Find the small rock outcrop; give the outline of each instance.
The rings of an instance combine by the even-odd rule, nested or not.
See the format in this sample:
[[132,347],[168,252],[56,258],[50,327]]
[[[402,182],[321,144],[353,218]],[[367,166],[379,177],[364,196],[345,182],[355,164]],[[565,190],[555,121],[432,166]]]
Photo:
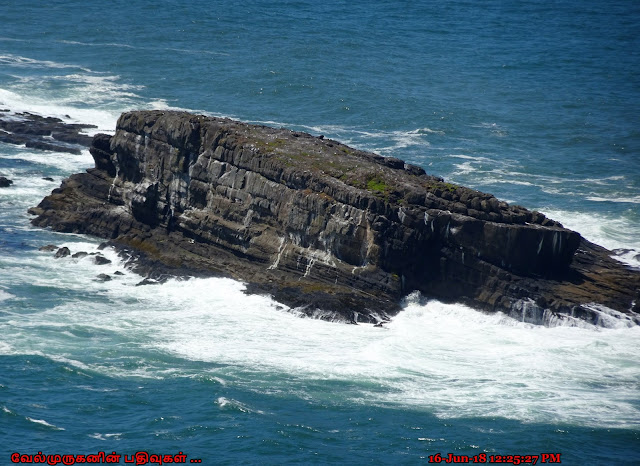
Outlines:
[[13,113],[7,110],[6,112],[0,112],[0,142],[20,145],[24,145],[29,148],[76,154],[80,154],[82,149],[90,145],[92,137],[80,132],[85,129],[98,128],[94,125],[64,123],[60,118],[46,117],[28,112],[20,113]]
[[109,239],[111,244],[139,255],[138,268],[154,279],[163,274],[216,274],[246,281],[250,292],[269,293],[277,300],[323,318],[377,323],[400,311],[399,299],[414,290],[442,300],[462,302],[487,311],[502,311],[538,323],[579,318],[599,324],[607,308],[619,318],[638,323],[637,307],[640,302],[640,274],[610,258],[610,252],[583,239],[579,234],[537,212],[502,202],[494,196],[447,182],[401,160],[357,150],[332,140],[302,133],[181,112],[139,111],[121,115],[114,136],[96,134],[90,150],[96,167],[72,176],[29,212],[37,215],[32,224],[65,232],[85,233]]
[[94,256],[93,260],[96,265],[102,265],[111,264],[112,261],[108,259],[101,255],[97,255],[95,256]]
[[71,254],[69,248],[65,247],[62,247],[58,249],[54,257],[57,258],[61,258],[69,256]]
[[0,188],[9,187],[13,184],[13,181],[2,176],[0,176]]

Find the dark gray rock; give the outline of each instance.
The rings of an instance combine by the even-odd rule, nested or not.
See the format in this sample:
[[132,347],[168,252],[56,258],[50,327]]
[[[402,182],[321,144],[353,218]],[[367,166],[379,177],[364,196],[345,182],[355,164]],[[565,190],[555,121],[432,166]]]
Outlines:
[[82,258],[88,256],[88,253],[83,251],[75,253],[72,256],[72,258],[76,258],[77,259]]
[[113,262],[101,255],[96,255],[93,260],[96,265],[103,265],[110,264]]
[[80,154],[82,148],[89,147],[93,137],[80,133],[83,129],[96,128],[96,125],[72,124],[66,123],[59,118],[47,117],[27,112],[21,113],[12,113],[7,111],[0,114],[0,142],[23,145],[29,148],[76,154]]
[[99,281],[104,282],[113,280],[112,279],[112,277],[107,274],[100,274],[96,277],[97,281]]
[[8,187],[12,185],[13,183],[13,181],[4,177],[0,176],[0,188]]
[[135,286],[155,285],[158,285],[162,283],[160,282],[152,279],[146,278],[136,284]]
[[46,245],[39,248],[39,251],[51,252],[57,250],[59,247],[55,245],[51,244],[47,245]]
[[114,136],[96,135],[91,151],[97,167],[71,177],[30,212],[37,215],[32,224],[60,231],[90,234],[109,239],[111,244],[136,257],[135,270],[153,278],[165,275],[221,275],[243,280],[250,292],[271,294],[276,300],[301,309],[307,314],[332,320],[381,322],[400,310],[400,298],[414,290],[442,300],[462,302],[487,311],[521,312],[524,302],[546,302],[541,312],[522,312],[533,320],[575,316],[594,322],[599,318],[586,304],[596,302],[636,318],[640,300],[640,275],[610,258],[610,252],[584,240],[579,234],[538,213],[502,202],[491,195],[445,182],[397,159],[387,158],[301,133],[180,112],[142,111],[122,114]]
[[65,247],[62,247],[58,249],[54,257],[57,258],[61,258],[66,257],[70,255],[70,251],[69,248]]

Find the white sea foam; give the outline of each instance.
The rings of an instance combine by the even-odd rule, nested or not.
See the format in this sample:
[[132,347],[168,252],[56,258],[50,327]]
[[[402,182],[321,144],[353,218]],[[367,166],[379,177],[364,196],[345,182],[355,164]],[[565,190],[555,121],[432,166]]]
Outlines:
[[[624,422],[631,423],[638,412],[629,401],[633,399],[633,387],[623,382],[611,394],[603,389],[589,395],[581,394],[589,384],[610,383],[610,376],[618,371],[618,364],[600,358],[599,340],[621,362],[632,356],[638,343],[624,347],[639,336],[638,329],[596,331],[592,328],[585,329],[565,328],[552,329],[524,324],[500,314],[488,316],[464,307],[433,302],[427,304],[413,303],[383,330],[364,325],[355,327],[293,318],[289,314],[269,311],[271,303],[257,299],[248,310],[241,312],[237,305],[220,304],[208,309],[185,309],[175,323],[166,319],[161,327],[166,329],[161,347],[191,359],[238,364],[253,370],[282,372],[306,379],[340,379],[372,382],[384,390],[359,394],[376,403],[389,403],[429,408],[442,417],[497,415],[530,421],[559,421],[569,419],[573,422],[588,423],[595,419],[606,424],[617,423],[617,409],[624,415]],[[613,408],[594,414],[594,407],[602,403],[602,395]],[[550,411],[549,404],[559,393],[563,395]],[[598,376],[590,372],[595,366],[602,370]],[[241,299],[226,291],[231,302]],[[640,369],[628,374],[638,379]]]
[[89,434],[88,437],[93,438],[97,440],[105,441],[120,440],[122,435],[122,433],[108,433],[104,434],[95,432],[97,433]]
[[[82,150],[80,154],[74,154],[66,153],[54,154],[47,152],[37,151],[23,147],[15,147],[11,154],[0,154],[0,158],[15,160],[24,160],[50,167],[54,167],[66,173],[70,173],[82,171],[88,167],[92,167],[94,163],[88,149]],[[52,182],[38,178],[34,178],[32,173],[28,173],[23,175],[15,171],[10,174],[14,176],[14,185],[10,194],[20,196],[34,194],[34,190],[37,190],[42,187],[52,187]]]
[[34,419],[29,417],[25,417],[28,421],[45,426],[54,430],[65,430],[64,428],[58,427],[52,424],[51,424],[44,420],[38,419]]
[[449,154],[448,157],[454,158],[458,158],[467,160],[480,161],[491,161],[491,160],[485,157],[478,156],[474,156],[462,154]]
[[7,66],[30,68],[41,68],[64,69],[78,69],[89,73],[91,70],[81,67],[77,65],[61,63],[52,61],[31,59],[31,58],[10,54],[0,55],[0,64]]
[[535,186],[535,184],[527,181],[515,180],[494,180],[494,183],[503,183],[515,185],[526,186]]
[[470,125],[472,127],[484,129],[488,129],[491,134],[498,137],[508,137],[508,132],[503,126],[496,123],[483,122],[478,124]]
[[229,399],[224,397],[220,397],[216,399],[216,403],[219,407],[221,409],[240,411],[246,413],[251,413],[264,414],[264,412],[260,410],[250,408],[245,404],[233,399]]
[[26,42],[29,40],[27,39],[20,39],[8,37],[0,37],[0,41],[17,42]]
[[60,40],[57,42],[73,45],[78,45],[90,47],[109,47],[153,51],[167,51],[180,52],[190,54],[204,55],[227,56],[229,55],[229,53],[212,50],[194,49],[190,48],[186,49],[171,47],[153,47],[137,45],[135,46],[128,44],[113,42],[98,42],[90,43],[78,41]]
[[120,82],[120,76],[116,75],[94,74],[69,74],[58,76],[52,76],[51,80],[61,81],[68,85],[73,85],[74,94],[67,96],[64,102],[80,102],[93,104],[94,103],[101,103],[112,97],[123,98],[136,98],[139,96],[132,91],[138,91],[144,88],[144,86],[127,84]]
[[[636,425],[640,415],[635,405],[640,368],[632,362],[640,348],[640,329],[546,328],[522,323],[500,314],[486,315],[462,306],[410,300],[407,308],[383,329],[367,325],[352,326],[298,318],[267,297],[244,295],[242,283],[227,279],[171,280],[161,285],[135,286],[139,278],[131,274],[103,283],[94,281],[94,276],[106,270],[88,260],[51,259],[51,253],[36,253],[24,263],[6,271],[14,281],[92,294],[91,303],[72,297],[48,310],[0,319],[0,333],[4,335],[12,354],[41,354],[88,374],[93,370],[119,377],[209,376],[214,380],[231,380],[247,389],[268,393],[287,392],[307,399],[330,396],[322,389],[312,388],[324,381],[348,381],[356,388],[345,397],[370,403],[429,410],[442,417],[475,416],[501,416],[533,422],[573,422],[583,425]],[[189,373],[178,367],[155,366],[158,354],[215,364],[208,372]],[[108,360],[86,361],[83,355],[95,345],[106,344],[116,353]],[[219,397],[220,408],[252,409]],[[157,355],[150,359],[129,354],[132,348]],[[95,243],[71,243],[70,248],[91,250]],[[104,250],[106,256],[117,259],[112,251]],[[39,273],[21,271],[26,267]]]
[[90,43],[78,41],[64,40],[59,40],[58,42],[72,45],[93,46],[102,47],[107,46],[121,48],[127,48],[134,49],[139,48],[128,44],[116,43]]
[[146,107],[145,102],[137,93],[143,86],[124,83],[119,76],[94,71],[77,65],[39,60],[9,54],[0,56],[0,62],[6,66],[8,70],[26,68],[32,69],[47,68],[53,71],[47,76],[38,75],[24,76],[18,73],[13,82],[5,84],[4,88],[0,89],[0,103],[14,112],[29,112],[60,118],[67,122],[92,124],[99,127],[95,130],[86,130],[90,134],[97,132],[113,132],[116,120],[122,111],[132,108]]
[[465,162],[461,164],[454,164],[455,170],[455,175],[460,176],[469,174],[477,170],[476,169],[476,168],[472,166],[472,162]]
[[119,390],[115,388],[96,388],[86,385],[77,385],[76,388],[89,391],[100,392],[106,393],[109,392],[114,392]]
[[411,131],[410,132],[410,133],[421,134],[435,134],[444,135],[446,131],[440,130],[436,130],[426,127],[422,128],[421,128]]
[[0,302],[11,299],[15,298],[15,296],[7,292],[0,288]]
[[590,196],[586,197],[587,200],[599,202],[627,203],[640,204],[640,195],[636,196],[631,196],[631,197],[622,195],[624,196],[616,197],[611,196],[607,197],[595,196]]

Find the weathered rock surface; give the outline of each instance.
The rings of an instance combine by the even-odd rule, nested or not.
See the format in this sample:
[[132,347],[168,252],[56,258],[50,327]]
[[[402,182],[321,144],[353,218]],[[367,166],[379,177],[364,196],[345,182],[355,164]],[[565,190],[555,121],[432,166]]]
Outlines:
[[211,274],[234,277],[247,283],[249,291],[272,294],[276,300],[328,319],[378,322],[399,311],[399,299],[414,290],[442,300],[462,302],[487,311],[502,311],[535,323],[577,318],[600,324],[610,317],[593,303],[611,308],[618,317],[639,324],[640,273],[610,258],[610,252],[589,242],[540,213],[502,202],[491,195],[451,184],[403,161],[353,149],[340,143],[302,133],[179,112],[143,111],[122,114],[114,136],[96,134],[91,149],[96,167],[72,176],[30,212],[37,215],[32,224],[57,230],[99,236],[139,257],[138,268],[155,280],[168,273],[192,275]]
[[79,124],[69,124],[58,118],[42,116],[30,113],[12,113],[8,111],[0,113],[0,142],[15,144],[42,150],[80,154],[82,148],[90,145],[92,137],[80,132],[85,129],[97,127],[93,125]]
[[69,256],[70,255],[70,251],[69,248],[65,247],[62,247],[58,249],[54,257],[56,258],[60,258]]
[[112,279],[112,277],[110,275],[106,274],[100,274],[96,276],[96,281],[106,282],[107,281],[111,281]]
[[93,260],[96,265],[103,265],[110,264],[112,261],[108,259],[101,255],[97,255],[95,256],[94,256]]

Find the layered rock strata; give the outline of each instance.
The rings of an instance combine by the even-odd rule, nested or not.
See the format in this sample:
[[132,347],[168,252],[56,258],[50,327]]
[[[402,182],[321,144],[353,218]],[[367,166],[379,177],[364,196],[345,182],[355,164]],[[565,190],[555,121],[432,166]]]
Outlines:
[[323,318],[378,322],[400,311],[399,300],[413,289],[442,300],[461,302],[486,311],[501,311],[535,323],[578,318],[602,325],[612,314],[630,323],[639,323],[640,273],[610,258],[610,253],[542,214],[502,202],[491,195],[449,183],[403,161],[357,150],[335,141],[303,133],[178,112],[138,111],[121,115],[114,135],[95,135],[91,148],[96,167],[68,178],[30,213],[37,215],[32,224],[65,232],[84,233],[111,239],[112,243],[137,255],[148,273],[211,274],[231,277],[247,282],[249,291],[271,294],[276,300]]

